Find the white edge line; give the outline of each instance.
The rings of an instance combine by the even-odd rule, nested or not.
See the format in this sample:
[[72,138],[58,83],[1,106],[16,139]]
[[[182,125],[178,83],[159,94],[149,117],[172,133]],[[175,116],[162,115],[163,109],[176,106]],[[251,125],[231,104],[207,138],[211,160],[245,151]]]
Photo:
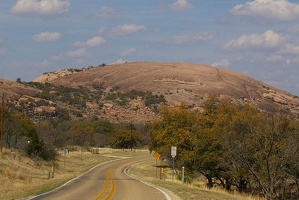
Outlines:
[[126,158],[122,158],[108,161],[103,163],[101,163],[93,167],[84,173],[72,179],[60,186],[54,189],[49,191],[35,196],[25,198],[22,200],[30,200],[35,198],[40,197],[44,195],[48,194],[63,187],[73,181],[77,179],[86,174],[92,170],[102,165],[113,162],[124,159],[128,159],[127,156]]
[[[133,179],[147,185],[156,189],[162,193],[163,193],[163,194],[166,198],[167,200],[171,200],[171,198],[166,192],[154,185],[145,181],[138,179],[128,174],[127,171],[129,171],[131,167],[128,167],[124,169],[123,172],[124,174]],[[133,166],[137,164],[139,163],[137,163],[133,165],[131,166]]]

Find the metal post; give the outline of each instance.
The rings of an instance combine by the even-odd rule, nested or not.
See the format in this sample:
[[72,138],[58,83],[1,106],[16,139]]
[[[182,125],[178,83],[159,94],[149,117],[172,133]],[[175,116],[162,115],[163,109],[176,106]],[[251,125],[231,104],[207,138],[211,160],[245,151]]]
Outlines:
[[67,150],[65,149],[63,150],[64,164],[64,169],[65,167],[65,163]]
[[184,167],[182,167],[182,185],[184,185]]
[[157,158],[156,160],[156,179],[157,177]]
[[51,169],[52,173],[52,178],[54,178],[55,167],[53,162]]
[[174,157],[172,157],[172,181],[174,181]]
[[163,175],[164,173],[164,169],[162,167],[162,160],[160,160],[160,171],[159,169],[160,173],[160,179],[162,179],[162,168],[163,170]]
[[172,162],[173,167],[172,172],[173,170],[172,175],[172,181],[174,181],[174,159],[177,153],[177,147],[176,146],[172,146],[171,148],[171,152],[172,160],[173,164]]

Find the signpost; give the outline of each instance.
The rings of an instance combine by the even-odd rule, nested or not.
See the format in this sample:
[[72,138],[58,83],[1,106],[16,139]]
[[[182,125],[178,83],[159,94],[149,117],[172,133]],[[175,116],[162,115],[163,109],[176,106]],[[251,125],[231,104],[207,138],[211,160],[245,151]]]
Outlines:
[[184,185],[184,167],[182,167],[182,185]]
[[64,149],[63,151],[64,159],[64,169],[65,167],[65,162],[66,154],[68,153],[68,149]]
[[177,154],[177,147],[176,146],[172,146],[171,149],[171,156],[174,158]]
[[156,179],[157,177],[157,161],[160,157],[160,154],[157,152],[155,152],[153,156],[156,160]]
[[173,167],[172,172],[172,181],[174,181],[174,159],[177,154],[177,147],[176,146],[172,146],[171,149],[172,162],[173,166],[172,169]]

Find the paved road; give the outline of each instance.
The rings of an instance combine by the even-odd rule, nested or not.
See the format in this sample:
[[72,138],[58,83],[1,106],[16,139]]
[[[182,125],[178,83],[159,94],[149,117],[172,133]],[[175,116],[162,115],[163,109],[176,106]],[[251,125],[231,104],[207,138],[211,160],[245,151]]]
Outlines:
[[75,179],[61,187],[55,190],[29,199],[34,200],[103,200],[101,199],[110,200],[173,200],[179,200],[179,198],[169,191],[162,189],[143,183],[128,176],[124,173],[128,170],[128,167],[136,163],[150,159],[153,156],[143,156],[141,157],[129,158],[110,162],[99,166],[91,170],[87,173]]

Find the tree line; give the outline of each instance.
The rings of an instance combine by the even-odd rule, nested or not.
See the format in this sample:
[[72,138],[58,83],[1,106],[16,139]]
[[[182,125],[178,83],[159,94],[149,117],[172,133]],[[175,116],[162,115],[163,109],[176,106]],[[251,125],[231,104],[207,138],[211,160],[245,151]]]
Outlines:
[[4,127],[2,141],[4,147],[10,149],[17,149],[23,154],[33,158],[38,157],[45,160],[55,160],[57,157],[57,150],[65,148],[69,146],[79,146],[88,149],[91,147],[107,147],[127,149],[131,149],[137,147],[142,147],[148,144],[148,137],[146,133],[146,126],[141,124],[125,123],[114,124],[105,119],[87,120],[76,120],[72,121],[68,120],[63,121],[59,121],[55,118],[51,119],[41,119],[43,118],[31,119],[25,115],[19,114],[11,113],[6,110],[4,112]]
[[[56,159],[58,150],[70,145],[75,145],[87,148],[110,146],[114,148],[124,148],[131,149],[137,146],[144,146],[149,144],[149,150],[157,152],[167,158],[170,154],[170,146],[177,146],[177,155],[175,161],[176,168],[184,166],[187,172],[202,174],[207,180],[207,184],[209,188],[219,185],[229,191],[235,187],[241,192],[259,195],[271,199],[293,199],[299,196],[299,125],[297,117],[283,112],[272,114],[259,111],[249,105],[236,105],[215,97],[211,97],[204,102],[201,111],[194,111],[183,104],[179,107],[172,107],[164,106],[160,109],[159,117],[148,126],[144,124],[122,123],[115,124],[104,119],[74,120],[57,120],[57,118],[37,119],[31,119],[24,114],[12,113],[7,110],[4,111],[4,128],[3,143],[4,147],[18,150],[31,157],[39,157],[46,160]],[[192,177],[192,173],[188,178]]]
[[282,113],[271,114],[262,112],[249,105],[239,105],[233,104],[215,97],[211,97],[203,103],[203,110],[200,112],[196,112],[189,109],[183,104],[179,107],[163,107],[160,113],[162,115],[152,123],[149,131],[151,139],[149,147],[150,151],[158,152],[166,157],[170,157],[170,150],[171,146],[177,146],[176,166],[180,167],[184,166],[187,171],[194,173],[200,173],[205,177],[209,188],[219,185],[229,191],[236,187],[241,192],[257,195],[270,199],[296,199],[299,195],[299,126],[298,119],[294,116]]

